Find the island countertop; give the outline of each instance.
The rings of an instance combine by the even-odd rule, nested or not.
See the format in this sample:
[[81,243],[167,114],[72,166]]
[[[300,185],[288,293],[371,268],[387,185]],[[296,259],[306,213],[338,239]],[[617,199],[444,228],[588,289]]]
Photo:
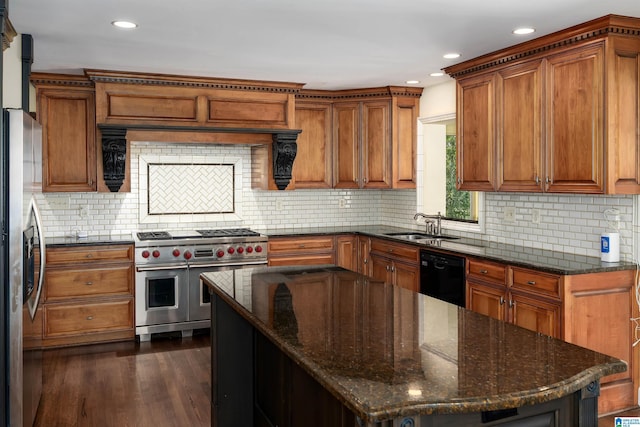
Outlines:
[[404,416],[469,413],[535,405],[569,395],[590,385],[604,376],[625,371],[628,365],[621,360],[475,313],[421,294],[380,282],[334,266],[315,267],[262,267],[204,273],[201,277],[214,293],[266,337],[363,421],[376,422]]

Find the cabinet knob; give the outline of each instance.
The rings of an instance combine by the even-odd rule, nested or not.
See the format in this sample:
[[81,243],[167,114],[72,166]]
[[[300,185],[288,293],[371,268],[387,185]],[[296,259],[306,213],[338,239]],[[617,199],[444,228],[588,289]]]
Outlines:
[[501,296],[499,301],[500,305],[504,305],[505,301],[504,297]]
[[86,258],[92,258],[93,256],[94,255],[90,253],[86,255]]
[[365,258],[363,261],[364,264],[367,264],[368,263],[368,259]]
[[551,183],[551,180],[549,176],[547,176],[546,179],[546,183],[549,184]]
[[386,267],[386,271],[389,271],[390,270],[390,266],[388,264]]
[[479,271],[481,272],[479,273],[483,274],[487,274],[488,272],[487,270],[483,269]]
[[395,272],[395,267],[393,266],[391,266],[391,272]]
[[515,307],[516,303],[514,300],[510,300],[509,303],[509,307],[511,308]]
[[86,319],[90,321],[91,320],[93,320],[93,316],[87,316]]
[[304,244],[300,244],[299,247],[300,248],[305,248],[305,245]]
[[90,282],[86,282],[85,285],[88,286],[92,286],[93,284],[93,282],[89,281]]
[[531,280],[527,282],[529,285],[535,285],[536,283],[535,281]]
[[536,174],[534,179],[535,183],[535,184],[539,184],[540,183],[540,179],[538,175]]

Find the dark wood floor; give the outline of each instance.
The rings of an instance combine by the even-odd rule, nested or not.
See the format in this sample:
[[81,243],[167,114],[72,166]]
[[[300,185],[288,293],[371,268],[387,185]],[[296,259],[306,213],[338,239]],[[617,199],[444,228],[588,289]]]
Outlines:
[[39,427],[71,426],[86,427],[134,426],[138,427],[191,426],[210,426],[210,340],[207,334],[182,339],[166,337],[146,343],[115,343],[44,351],[43,359],[43,393],[35,424]]
[[[130,342],[78,347],[45,351],[43,365],[43,394],[34,427],[119,427],[210,426],[210,341],[207,333],[184,339],[165,337],[145,343]],[[614,427],[614,416],[606,416],[599,419],[599,427]],[[639,409],[619,414],[625,416],[640,416]]]

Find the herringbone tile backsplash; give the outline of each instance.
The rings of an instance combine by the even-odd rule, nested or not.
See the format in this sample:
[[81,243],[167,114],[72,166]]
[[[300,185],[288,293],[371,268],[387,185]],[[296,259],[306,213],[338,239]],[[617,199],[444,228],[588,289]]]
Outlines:
[[148,163],[148,187],[147,194],[149,215],[184,214],[211,214],[230,213],[234,212],[234,164],[180,164]]

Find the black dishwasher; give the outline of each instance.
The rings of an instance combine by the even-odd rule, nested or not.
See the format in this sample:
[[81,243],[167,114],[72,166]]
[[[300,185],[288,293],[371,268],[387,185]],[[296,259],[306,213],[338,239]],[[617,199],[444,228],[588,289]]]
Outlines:
[[420,282],[420,293],[463,307],[465,307],[465,258],[458,256],[422,250],[421,255]]

